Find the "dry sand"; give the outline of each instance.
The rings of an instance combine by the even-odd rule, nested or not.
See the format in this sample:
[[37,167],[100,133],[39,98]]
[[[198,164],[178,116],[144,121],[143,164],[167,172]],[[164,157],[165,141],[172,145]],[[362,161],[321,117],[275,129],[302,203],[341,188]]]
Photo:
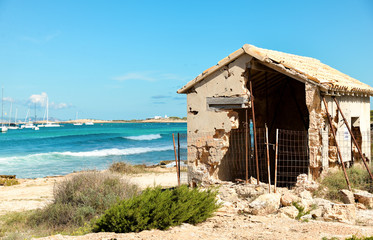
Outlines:
[[[40,208],[51,202],[53,199],[53,188],[55,184],[62,180],[75,174],[75,173],[64,176],[48,177],[44,178],[28,179],[19,179],[20,183],[19,185],[9,186],[0,186],[0,215],[13,211],[19,211],[30,210]],[[143,188],[150,187],[157,185],[168,187],[177,186],[177,180],[176,173],[171,170],[153,169],[157,172],[150,173],[138,174],[126,177],[132,182]]]

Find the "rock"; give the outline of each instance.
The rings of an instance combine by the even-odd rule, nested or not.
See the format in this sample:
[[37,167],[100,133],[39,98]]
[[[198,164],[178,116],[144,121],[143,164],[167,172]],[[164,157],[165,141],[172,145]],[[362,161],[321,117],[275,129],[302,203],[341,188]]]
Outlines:
[[295,188],[302,189],[304,189],[311,192],[317,190],[319,186],[315,181],[311,180],[309,180],[307,174],[301,174],[297,177],[297,181],[295,185]]
[[284,215],[293,219],[297,216],[299,211],[298,211],[296,207],[292,206],[286,206],[288,207],[284,207],[279,209],[279,213],[284,214]]
[[312,198],[312,194],[307,190],[305,190],[299,193],[300,198],[308,200],[311,200]]
[[360,225],[369,226],[373,226],[373,210],[358,210],[357,209],[356,214],[357,217],[356,224]]
[[254,215],[264,215],[272,213],[278,210],[280,206],[280,201],[281,195],[276,193],[268,193],[266,194],[261,195],[249,204],[249,208],[248,209],[249,213],[250,213]]
[[222,200],[228,202],[237,202],[238,200],[238,195],[235,190],[235,189],[227,187],[221,187],[219,190],[219,195]]
[[366,210],[367,208],[364,204],[360,203],[355,203],[356,208],[362,210]]
[[332,203],[333,204],[331,201],[321,198],[314,198],[313,201],[314,204],[319,207],[330,208],[331,208]]
[[333,204],[329,207],[324,208],[323,219],[326,221],[336,221],[345,223],[354,224],[356,219],[356,210],[355,205],[351,204]]
[[299,219],[302,221],[307,221],[311,219],[312,219],[312,215],[311,214],[307,214],[303,216]]
[[321,207],[319,208],[317,208],[311,211],[310,214],[311,215],[313,219],[321,219],[321,218],[323,215],[323,208]]
[[354,194],[350,191],[345,189],[339,191],[339,196],[340,194],[343,203],[348,204],[354,204],[355,202]]
[[370,193],[366,191],[359,191],[354,193],[354,197],[358,202],[363,204],[368,208],[373,208],[373,194]]
[[280,201],[282,206],[291,206],[293,201],[294,202],[300,201],[299,200],[298,196],[296,196],[296,195],[289,192],[286,192],[288,193],[285,193],[281,196],[281,200]]
[[236,190],[237,194],[239,198],[246,199],[250,201],[254,200],[256,198],[260,195],[264,193],[265,189],[261,188],[262,187],[257,187],[254,185],[240,185]]

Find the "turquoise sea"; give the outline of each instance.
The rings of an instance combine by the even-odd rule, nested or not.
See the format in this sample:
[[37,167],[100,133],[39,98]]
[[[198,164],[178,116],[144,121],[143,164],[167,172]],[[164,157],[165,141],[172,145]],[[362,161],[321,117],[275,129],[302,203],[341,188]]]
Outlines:
[[96,124],[92,126],[75,126],[71,124],[66,124],[62,127],[58,128],[42,128],[38,131],[29,129],[15,130],[8,130],[8,133],[0,133],[0,175],[5,174],[15,175],[19,178],[32,178],[67,174],[75,171],[91,169],[106,169],[113,161],[125,161],[134,164],[145,164],[149,165],[158,163],[162,160],[173,160],[175,157],[173,149],[172,133],[182,133],[181,144],[183,156],[185,156],[186,148],[186,141],[185,137],[186,129],[186,123],[108,123],[104,124]]

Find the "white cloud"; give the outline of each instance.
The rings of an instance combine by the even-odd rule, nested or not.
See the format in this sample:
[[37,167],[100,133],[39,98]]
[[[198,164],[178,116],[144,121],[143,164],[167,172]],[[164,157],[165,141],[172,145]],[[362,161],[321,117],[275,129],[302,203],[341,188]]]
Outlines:
[[49,108],[50,107],[54,109],[64,109],[69,107],[71,106],[65,103],[55,103],[53,102],[49,104]]
[[[46,105],[48,97],[47,93],[43,92],[40,94],[34,94],[30,96],[28,102],[34,104],[35,104],[41,107],[46,107]],[[66,103],[61,103],[49,102],[49,108],[58,109],[63,109],[71,107],[71,105]]]
[[35,94],[30,96],[29,98],[29,102],[30,102],[37,105],[44,107],[46,106],[46,103],[48,96],[45,92],[40,93],[42,94]]

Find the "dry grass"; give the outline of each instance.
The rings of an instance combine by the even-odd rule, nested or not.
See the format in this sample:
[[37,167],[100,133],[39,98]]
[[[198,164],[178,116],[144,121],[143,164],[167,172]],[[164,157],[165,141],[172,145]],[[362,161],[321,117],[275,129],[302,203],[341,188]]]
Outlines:
[[141,165],[132,165],[128,163],[124,162],[113,162],[109,167],[109,171],[116,173],[125,174],[134,174],[145,173],[150,172],[145,164]]
[[[319,189],[315,192],[315,196],[324,197],[331,200],[343,201],[338,193],[340,189],[348,189],[346,181],[344,175],[343,171],[341,169],[337,171],[331,171],[321,180]],[[356,189],[364,190],[373,193],[373,184],[367,171],[365,167],[359,164],[356,164],[352,167],[347,169],[347,174],[350,180],[351,188]],[[372,165],[370,165],[370,170],[373,171]]]
[[54,189],[54,202],[42,209],[18,213],[11,213],[0,217],[0,239],[26,239],[33,237],[47,236],[58,233],[63,233],[75,235],[78,234],[83,234],[90,231],[90,221],[94,218],[100,216],[107,209],[119,201],[125,199],[135,196],[138,192],[137,186],[130,183],[118,175],[110,172],[104,172],[90,171],[76,174],[69,178],[57,184]]

